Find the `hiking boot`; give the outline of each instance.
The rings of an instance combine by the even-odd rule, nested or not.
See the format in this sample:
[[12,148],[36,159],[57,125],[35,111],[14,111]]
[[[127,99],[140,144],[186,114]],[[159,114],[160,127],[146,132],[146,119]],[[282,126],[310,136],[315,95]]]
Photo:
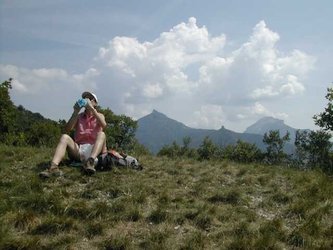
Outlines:
[[89,158],[88,159],[84,165],[84,169],[86,173],[92,175],[93,173],[94,175],[96,171],[95,166],[95,160],[91,157]]
[[39,173],[39,177],[43,178],[58,177],[63,175],[63,173],[59,168],[57,165],[53,164],[51,164],[51,166],[46,170]]

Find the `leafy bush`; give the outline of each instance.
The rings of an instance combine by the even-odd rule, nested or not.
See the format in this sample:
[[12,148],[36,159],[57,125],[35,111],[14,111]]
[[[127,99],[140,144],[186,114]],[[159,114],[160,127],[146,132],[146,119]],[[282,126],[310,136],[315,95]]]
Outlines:
[[196,158],[197,158],[197,150],[193,148],[190,148],[189,145],[191,141],[191,138],[189,137],[184,137],[183,140],[183,146],[179,146],[175,141],[170,145],[166,145],[162,147],[162,148],[158,153],[157,155],[160,156],[166,156],[172,158],[177,157]]
[[205,138],[200,146],[197,151],[198,151],[199,160],[207,160],[215,158],[217,154],[219,149],[218,146],[213,143],[209,137],[205,137]]
[[223,158],[228,159],[233,161],[245,163],[258,162],[262,160],[262,153],[255,144],[252,144],[238,140],[236,144],[237,145],[229,145],[223,149],[222,154],[223,154]]
[[38,113],[33,113],[24,109],[22,106],[16,107],[10,99],[9,90],[11,87],[11,83],[12,79],[10,79],[0,84],[0,137],[1,141],[8,145],[21,146],[29,145],[38,147],[43,146],[54,146],[54,145],[60,136],[61,132],[61,128],[59,123],[45,118]]
[[281,163],[285,158],[286,160],[287,156],[284,152],[283,150],[285,143],[289,141],[290,139],[290,135],[288,131],[283,137],[280,137],[280,131],[278,130],[272,130],[264,134],[263,142],[267,145],[267,153],[266,151],[267,160],[269,163],[276,164]]
[[180,151],[180,146],[175,142],[174,141],[171,145],[167,145],[163,146],[161,150],[159,151],[157,155],[160,156],[166,156],[172,158],[178,157],[181,156]]
[[106,139],[108,148],[115,148],[121,150],[121,149],[127,151],[133,148],[135,141],[134,137],[137,126],[137,122],[130,118],[124,115],[116,115],[108,108],[104,109],[100,108],[100,112],[104,114],[107,125],[105,131],[106,135]]
[[303,166],[312,167],[319,166],[321,169],[330,171],[331,169],[332,160],[330,152],[332,145],[331,138],[331,134],[323,130],[317,131],[297,131],[296,134],[295,144],[296,148],[296,159],[298,164]]

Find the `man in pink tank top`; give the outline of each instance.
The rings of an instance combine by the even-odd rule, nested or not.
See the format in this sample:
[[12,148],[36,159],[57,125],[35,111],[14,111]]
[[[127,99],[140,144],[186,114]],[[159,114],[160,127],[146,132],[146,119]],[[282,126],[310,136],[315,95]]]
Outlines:
[[75,129],[74,141],[67,133],[62,135],[56,149],[51,163],[48,169],[40,173],[40,177],[48,178],[52,176],[58,176],[62,175],[62,171],[59,169],[58,165],[64,157],[67,150],[70,157],[76,160],[81,160],[84,164],[84,170],[89,174],[95,174],[95,165],[97,157],[100,153],[106,152],[106,137],[103,130],[106,126],[105,118],[104,115],[96,110],[98,100],[96,95],[90,92],[83,92],[82,97],[86,103],[84,112],[80,113],[81,108],[78,102],[76,102],[73,108],[74,110],[72,115],[66,125],[66,132],[68,133],[73,129]]

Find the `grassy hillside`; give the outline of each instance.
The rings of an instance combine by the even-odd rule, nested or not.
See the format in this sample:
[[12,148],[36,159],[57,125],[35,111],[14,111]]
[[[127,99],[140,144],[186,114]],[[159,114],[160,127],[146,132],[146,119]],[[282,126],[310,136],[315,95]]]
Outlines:
[[241,165],[225,162],[200,162],[188,160],[171,160],[164,158],[147,157],[140,159],[144,166],[144,170],[115,169],[111,172],[100,172],[91,177],[83,175],[77,167],[63,166],[64,176],[57,179],[40,180],[37,175],[45,163],[49,160],[53,150],[26,148],[16,148],[0,146],[0,200],[0,249],[265,249],[333,249],[333,183],[331,178],[317,171],[300,171],[279,167],[272,167],[256,165]]

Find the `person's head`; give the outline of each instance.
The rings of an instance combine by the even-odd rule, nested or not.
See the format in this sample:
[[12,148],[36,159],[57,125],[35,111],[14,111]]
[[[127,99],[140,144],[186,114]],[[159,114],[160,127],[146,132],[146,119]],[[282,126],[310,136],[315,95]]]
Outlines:
[[98,102],[98,98],[97,97],[94,93],[87,91],[86,91],[82,93],[82,98],[86,99],[86,98],[90,100],[91,102],[92,100],[93,105],[96,106],[97,106]]

